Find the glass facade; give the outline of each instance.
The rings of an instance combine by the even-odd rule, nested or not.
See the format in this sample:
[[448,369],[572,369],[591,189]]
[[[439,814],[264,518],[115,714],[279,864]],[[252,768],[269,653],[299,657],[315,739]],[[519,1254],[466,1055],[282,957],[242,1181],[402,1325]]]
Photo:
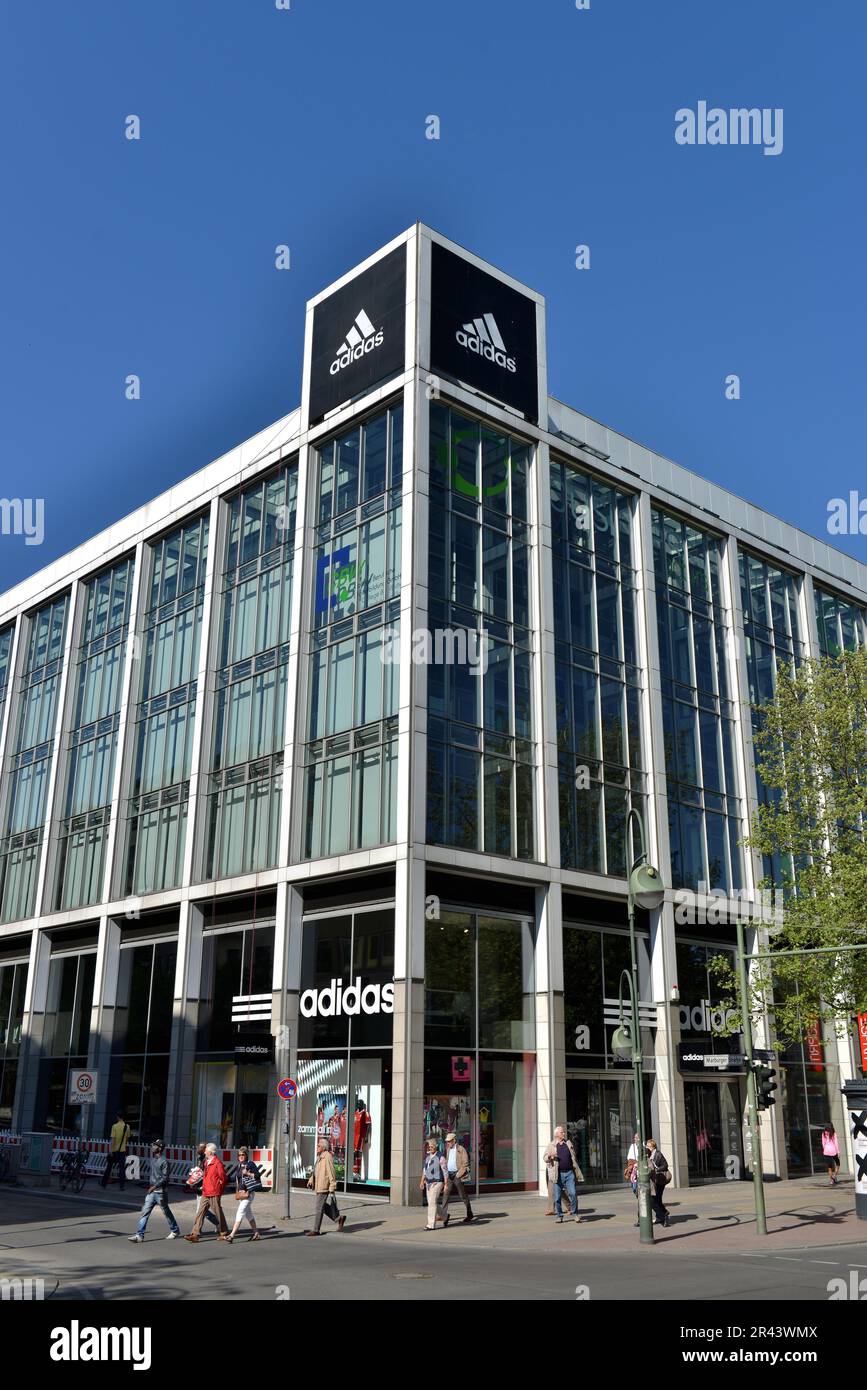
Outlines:
[[84,587],[82,628],[76,668],[73,717],[70,733],[63,816],[59,823],[54,908],[65,909],[101,901],[113,790],[113,776],[118,736],[122,681],[126,657],[133,565],[131,557],[89,581]]
[[736,890],[742,886],[741,829],[741,798],[735,771],[735,708],[726,654],[731,641],[730,619],[722,591],[723,544],[717,538],[655,508],[652,512],[654,562],[671,863],[671,887],[698,890]]
[[8,686],[11,674],[11,664],[14,633],[14,624],[0,631],[0,732],[2,730]]
[[[224,1147],[245,1143],[256,1148],[266,1143],[268,1100],[274,1085],[273,1070],[269,1060],[272,1044],[271,1019],[271,996],[273,980],[274,920],[206,931],[204,935],[191,1126],[187,1142],[212,1142]],[[237,1022],[238,1003],[252,998],[258,1002],[257,1016]],[[264,1060],[247,1060],[258,1053]]]
[[[794,668],[803,663],[805,648],[800,632],[798,584],[795,576],[744,550],[739,550],[740,583],[745,643],[745,655],[751,706],[765,704],[773,699],[776,688],[778,663]],[[793,880],[792,857],[776,855],[764,858],[764,876],[778,886]],[[757,769],[756,773],[757,795],[760,803],[767,804],[778,794],[765,788]],[[754,729],[758,726],[758,717],[754,708],[751,715]]]
[[51,956],[49,970],[35,1124],[34,1129],[59,1133],[80,1133],[84,1106],[68,1104],[69,1071],[86,1067],[96,964],[95,950]]
[[395,839],[401,559],[401,511],[403,411],[398,405],[341,434],[314,453],[317,531],[309,629],[309,686],[304,857],[315,858],[387,843]]
[[867,610],[851,602],[814,585],[814,595],[820,654],[824,656],[836,656],[842,651],[853,651],[865,645],[865,636],[867,632]]
[[39,609],[30,619],[21,689],[17,732],[6,769],[10,785],[3,839],[0,843],[0,920],[8,922],[34,914],[40,852],[47,809],[47,795],[54,748],[54,737],[70,596],[64,595]]
[[329,1139],[340,1190],[386,1192],[390,1182],[394,952],[394,906],[383,906],[305,918],[300,1001],[297,1125],[292,1177],[304,1183],[313,1169],[317,1139]]
[[129,895],[157,891],[178,885],[181,878],[188,811],[189,783],[197,693],[197,677],[208,539],[208,517],[201,517],[183,524],[151,547],[152,568],[148,606],[144,622],[144,667],[135,727],[135,756],[132,795],[129,801],[124,891]]
[[216,680],[206,842],[202,878],[212,879],[270,867],[277,863],[290,628],[293,557],[297,502],[297,467],[295,463],[233,497],[229,503],[219,655]]
[[531,633],[529,479],[532,449],[522,442],[434,402],[430,409],[430,459],[428,612],[433,658],[428,665],[428,737],[427,842],[522,859],[534,858],[534,727],[532,703],[533,642]]
[[113,1032],[107,1115],[111,1117],[121,1110],[135,1138],[144,1144],[165,1135],[166,1101],[170,1057],[177,944],[174,940],[126,945],[121,949]]
[[536,1062],[535,1054],[534,935],[531,921],[499,915],[442,910],[438,919],[425,924],[425,1023],[424,1110],[418,1144],[418,1169],[420,1174],[425,1139],[433,1137],[441,1142],[453,1130],[469,1154],[472,1187],[501,1186],[534,1187],[538,1181],[535,1133]]
[[641,679],[636,638],[636,588],[633,558],[631,498],[565,464],[551,460],[551,492],[556,701],[561,863],[564,867],[624,877],[626,872],[625,824],[630,805],[645,811],[645,782],[641,732]]
[[0,1131],[11,1128],[22,1033],[25,994],[29,959],[25,958],[0,963]]

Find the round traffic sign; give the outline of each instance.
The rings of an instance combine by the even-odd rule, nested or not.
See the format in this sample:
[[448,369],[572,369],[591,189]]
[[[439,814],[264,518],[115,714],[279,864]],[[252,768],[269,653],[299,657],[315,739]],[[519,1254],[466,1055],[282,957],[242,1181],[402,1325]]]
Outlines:
[[78,1092],[82,1094],[86,1094],[93,1088],[93,1074],[83,1071],[76,1077],[75,1086]]
[[284,1101],[288,1101],[292,1100],[296,1097],[298,1088],[296,1082],[288,1077],[284,1077],[279,1083],[277,1087],[277,1093]]

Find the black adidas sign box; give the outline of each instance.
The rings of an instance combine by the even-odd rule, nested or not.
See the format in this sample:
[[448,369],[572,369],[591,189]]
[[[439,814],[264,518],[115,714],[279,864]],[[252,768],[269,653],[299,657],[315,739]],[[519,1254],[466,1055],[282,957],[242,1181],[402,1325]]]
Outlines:
[[317,305],[314,310],[310,380],[309,422],[314,423],[335,407],[362,394],[388,378],[403,372],[405,363],[406,245],[401,245]]

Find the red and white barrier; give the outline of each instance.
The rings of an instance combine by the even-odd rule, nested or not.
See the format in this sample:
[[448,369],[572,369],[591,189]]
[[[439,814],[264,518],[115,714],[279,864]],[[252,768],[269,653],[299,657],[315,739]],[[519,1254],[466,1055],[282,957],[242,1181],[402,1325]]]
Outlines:
[[[110,1140],[81,1139],[74,1137],[54,1137],[52,1145],[52,1171],[59,1171],[64,1153],[81,1151],[86,1154],[85,1171],[88,1175],[101,1177],[105,1171],[110,1150]],[[197,1164],[197,1147],[190,1145],[167,1145],[163,1153],[168,1161],[169,1183],[185,1186],[190,1170]],[[150,1144],[129,1143],[127,1149],[126,1178],[134,1182],[148,1179],[151,1148]],[[273,1185],[273,1150],[269,1148],[251,1148],[249,1158],[259,1166],[263,1188],[270,1189]],[[226,1148],[218,1151],[221,1161],[228,1167],[236,1162],[236,1150]]]

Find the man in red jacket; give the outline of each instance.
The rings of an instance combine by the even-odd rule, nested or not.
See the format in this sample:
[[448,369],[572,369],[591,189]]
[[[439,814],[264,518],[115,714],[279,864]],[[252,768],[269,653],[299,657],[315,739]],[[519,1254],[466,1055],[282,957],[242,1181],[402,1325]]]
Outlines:
[[209,1143],[205,1150],[204,1173],[201,1195],[192,1232],[184,1238],[194,1243],[198,1242],[206,1214],[210,1210],[219,1220],[219,1240],[227,1240],[228,1228],[221,1204],[221,1196],[226,1184],[226,1171],[217,1154],[216,1144]]

